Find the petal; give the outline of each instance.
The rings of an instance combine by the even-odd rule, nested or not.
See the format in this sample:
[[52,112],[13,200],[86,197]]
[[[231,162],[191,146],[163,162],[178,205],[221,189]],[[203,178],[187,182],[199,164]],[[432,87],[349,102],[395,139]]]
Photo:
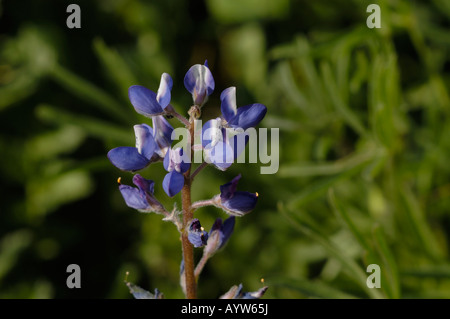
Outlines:
[[183,157],[183,149],[181,148],[173,149],[169,148],[164,159],[163,164],[165,169],[169,172],[174,171],[174,170],[179,173],[184,173],[189,169],[190,165],[190,163],[186,163],[185,160],[188,160]]
[[157,94],[156,99],[162,108],[164,108],[170,103],[171,97],[171,91],[173,84],[173,83],[172,79],[168,73],[163,73],[161,77],[160,85]]
[[236,89],[235,87],[232,87],[225,89],[221,94],[220,98],[221,102],[221,112],[224,118],[227,122],[231,120],[236,114],[237,113],[236,96]]
[[257,194],[248,192],[236,191],[233,197],[227,200],[222,202],[223,207],[231,214],[235,216],[241,216],[253,210],[256,205],[258,197]]
[[241,294],[240,299],[259,299],[264,295],[268,288],[268,286],[265,286],[254,292],[245,292]]
[[197,105],[202,105],[205,100],[206,96],[212,94],[215,85],[213,77],[211,72],[208,67],[204,65],[196,64],[189,69],[185,76],[184,80],[184,84],[187,90],[193,95],[194,103]]
[[152,91],[142,86],[138,85],[134,85],[129,88],[129,98],[131,103],[135,109],[138,113],[148,117],[153,117],[151,116],[162,114],[164,111],[156,99],[156,94]]
[[234,158],[235,160],[239,157],[246,147],[249,141],[249,135],[244,132],[242,133],[234,134],[230,134],[230,127],[225,130],[225,135],[226,141],[230,146],[233,150],[234,154]]
[[142,192],[152,194],[154,193],[154,181],[152,180],[146,179],[141,176],[142,175],[137,174],[133,176],[133,182],[141,191]]
[[172,142],[171,136],[174,129],[166,119],[161,115],[152,117],[153,129],[153,133],[154,139],[157,145],[155,151],[162,159],[166,153]]
[[149,205],[142,193],[136,188],[126,185],[121,185],[120,184],[119,189],[127,205],[128,206],[135,209],[140,210],[145,210],[149,208]]
[[213,148],[210,153],[209,156],[211,163],[215,165],[218,169],[223,170],[225,170],[231,166],[234,160],[234,152],[232,148],[231,148],[229,144],[222,142],[218,142]]
[[163,188],[167,195],[171,197],[172,197],[179,193],[183,187],[184,185],[184,176],[176,171],[172,171],[167,174],[166,175],[163,181]]
[[220,193],[221,201],[223,202],[229,199],[233,196],[236,191],[237,187],[237,185],[241,177],[241,174],[239,174],[230,182],[220,186],[221,195]]
[[237,128],[241,128],[245,130],[250,127],[253,127],[259,124],[266,114],[267,110],[266,106],[256,103],[257,104],[246,105],[248,106],[238,107],[236,115],[227,123],[232,127]]
[[152,128],[146,124],[139,125],[134,125],[134,129],[136,138],[136,147],[139,153],[149,160],[151,159],[156,148],[156,144],[154,140],[152,132]]
[[229,239],[234,230],[235,221],[235,217],[233,216],[231,216],[224,222],[221,228],[221,231],[220,236],[221,234],[220,243],[219,249],[225,245]]
[[137,148],[133,147],[119,147],[113,149],[109,151],[107,155],[112,164],[118,168],[125,171],[136,171],[144,168],[151,162],[138,152]]
[[188,234],[188,238],[189,240],[196,248],[201,247],[207,244],[208,237],[208,233],[202,228],[199,220],[197,219],[193,219],[189,228]]

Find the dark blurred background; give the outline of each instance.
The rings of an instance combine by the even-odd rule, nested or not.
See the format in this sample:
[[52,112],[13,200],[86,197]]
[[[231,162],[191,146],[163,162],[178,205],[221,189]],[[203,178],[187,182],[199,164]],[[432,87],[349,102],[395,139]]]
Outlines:
[[[188,67],[207,59],[217,86],[203,112],[204,120],[220,115],[220,91],[236,85],[238,107],[259,101],[268,107],[267,115],[259,127],[280,128],[280,170],[274,175],[260,175],[260,164],[236,164],[224,173],[209,166],[199,175],[193,189],[193,200],[210,198],[220,191],[218,187],[242,172],[238,189],[260,193],[258,205],[252,213],[237,220],[235,231],[226,248],[209,261],[199,281],[199,298],[217,298],[235,284],[243,283],[246,292],[262,288],[261,277],[269,287],[267,298],[450,298],[449,236],[450,232],[450,173],[449,32],[450,4],[447,0],[421,1],[396,0],[388,1],[215,0],[181,1],[100,0],[96,1],[0,1],[0,298],[131,298],[124,281],[127,270],[129,280],[150,291],[157,287],[168,298],[184,298],[178,283],[181,249],[176,227],[153,214],[140,214],[125,205],[115,182],[120,175],[124,184],[131,184],[132,176],[116,169],[105,157],[110,148],[134,145],[133,124],[152,122],[136,113],[126,97],[129,85],[140,84],[156,91],[163,71],[173,77],[172,105],[184,115],[192,101],[182,82]],[[162,192],[161,183],[165,173],[161,164],[153,164],[141,174],[156,181],[155,195],[170,208],[173,201]],[[366,24],[368,4],[380,4],[382,28],[370,30]],[[73,2],[81,7],[81,29],[68,29],[66,7]],[[381,266],[381,289],[368,289],[366,266],[375,263]],[[66,288],[67,267],[73,263],[81,266],[81,289]],[[215,219],[227,215],[214,208],[202,208],[196,214],[208,231]]]

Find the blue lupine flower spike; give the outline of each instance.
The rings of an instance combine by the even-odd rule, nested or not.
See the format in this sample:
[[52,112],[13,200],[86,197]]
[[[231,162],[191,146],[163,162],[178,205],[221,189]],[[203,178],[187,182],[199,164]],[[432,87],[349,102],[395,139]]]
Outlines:
[[137,187],[137,188],[130,186],[121,184],[120,178],[118,179],[119,185],[119,189],[127,205],[128,206],[137,210],[141,212],[149,213],[150,212],[163,213],[165,211],[161,203],[153,196],[154,192],[154,181],[150,180],[144,178],[138,174],[133,176],[133,182]]
[[129,99],[131,103],[135,109],[137,113],[141,114],[147,117],[151,117],[159,115],[164,114],[164,109],[170,104],[172,84],[172,80],[169,74],[164,73],[161,78],[160,87],[159,85],[158,94],[149,89],[143,86],[139,85],[134,85],[130,87],[128,91]]
[[156,149],[157,145],[154,140],[151,127],[146,124],[139,125],[135,125],[134,128],[136,139],[136,147],[118,147],[109,151],[107,155],[112,164],[118,168],[125,171],[137,171],[143,169],[152,162],[155,149]]
[[206,61],[205,65],[197,64],[191,67],[186,74],[184,80],[184,84],[186,88],[192,95],[194,104],[201,107],[207,100],[208,96],[211,95],[214,90],[215,84],[214,79]]
[[230,182],[226,184],[220,186],[221,193],[215,196],[214,201],[215,205],[223,209],[231,215],[236,216],[242,216],[248,213],[253,210],[256,205],[258,197],[258,193],[252,193],[244,191],[236,191],[238,181],[241,177],[240,173]]
[[189,240],[196,248],[201,247],[206,245],[208,240],[208,234],[201,225],[199,220],[197,219],[193,219],[189,227],[188,234],[188,238]]

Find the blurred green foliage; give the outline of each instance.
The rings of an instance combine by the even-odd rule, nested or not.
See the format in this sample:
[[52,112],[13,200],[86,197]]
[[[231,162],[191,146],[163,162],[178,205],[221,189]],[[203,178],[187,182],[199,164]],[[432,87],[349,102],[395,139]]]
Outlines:
[[[199,281],[199,297],[216,298],[241,281],[248,292],[261,288],[261,277],[269,286],[267,298],[450,298],[449,238],[450,234],[450,100],[448,92],[450,77],[450,7],[447,0],[338,1],[264,0],[151,1],[121,0],[77,1],[5,1],[0,1],[0,181],[0,298],[132,298],[123,281],[128,270],[129,280],[151,291],[156,287],[169,298],[183,298],[177,277],[182,256],[176,228],[155,215],[140,214],[125,206],[115,182],[120,175],[124,184],[131,184],[131,175],[120,172],[106,160],[108,149],[135,143],[132,125],[150,121],[135,113],[127,97],[128,86],[139,83],[156,91],[162,71],[170,73],[174,79],[173,104],[181,114],[187,110],[191,99],[181,83],[188,68],[207,59],[216,81],[216,91],[203,111],[206,119],[219,115],[219,93],[229,86],[236,86],[238,106],[258,102],[268,106],[268,113],[260,127],[280,128],[280,170],[274,175],[259,175],[260,164],[236,164],[224,173],[209,167],[197,177],[193,190],[193,200],[209,198],[219,192],[219,186],[239,173],[244,174],[238,189],[258,192],[261,198],[254,212],[237,220],[235,232],[226,248],[208,263]],[[172,202],[159,187],[165,172],[160,164],[152,165],[141,174],[156,181],[156,194],[167,206]],[[66,267],[73,262],[82,266],[82,288],[71,290],[66,287]],[[66,7],[71,2],[81,5],[82,29],[66,28]],[[382,29],[366,28],[366,6],[375,2],[381,6]],[[371,289],[366,286],[367,266],[374,263],[381,266],[381,289]],[[216,217],[225,215],[213,208],[203,208],[196,213],[208,230]]]

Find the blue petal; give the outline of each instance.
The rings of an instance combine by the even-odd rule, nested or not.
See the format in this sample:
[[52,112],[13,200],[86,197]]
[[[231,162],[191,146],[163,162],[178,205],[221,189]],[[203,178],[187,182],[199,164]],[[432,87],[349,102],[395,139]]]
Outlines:
[[137,174],[133,176],[133,182],[141,191],[142,192],[146,192],[150,194],[154,194],[154,181],[143,178],[141,175]]
[[213,148],[210,153],[210,160],[217,168],[221,170],[225,170],[231,166],[234,160],[234,152],[230,145],[226,143],[222,142],[218,142]]
[[259,124],[264,117],[267,111],[266,106],[257,103],[255,104],[249,105],[238,108],[236,115],[227,123],[232,127],[237,128],[241,128],[245,130],[250,127],[254,127]]
[[[225,135],[224,133],[227,142],[233,150],[234,154],[234,159],[236,160],[245,149],[249,141],[249,136],[250,135],[245,132],[236,134],[236,135],[229,134],[228,131],[230,130],[229,128],[225,130]],[[231,135],[232,137],[229,136]]]
[[236,96],[236,89],[235,87],[232,87],[225,89],[221,94],[220,98],[221,102],[221,112],[224,118],[227,122],[231,120],[236,114],[237,113]]
[[208,233],[202,229],[202,228],[198,219],[193,219],[189,228],[188,233],[188,238],[189,240],[196,248],[201,247],[207,244],[208,237]]
[[164,158],[163,165],[165,169],[169,172],[174,171],[174,170],[180,173],[185,173],[190,167],[190,163],[186,162],[184,158],[183,157],[183,149],[181,148],[173,149],[169,148]]
[[183,187],[184,185],[184,176],[176,171],[172,171],[167,174],[166,175],[163,181],[163,188],[167,195],[171,197],[172,197],[179,193]]
[[219,249],[225,245],[233,232],[235,223],[235,218],[233,215],[226,220],[225,221],[221,227],[221,231],[220,236],[221,234],[220,241],[221,242],[219,248]]
[[162,159],[166,153],[172,142],[171,136],[174,129],[166,119],[161,115],[152,117],[153,129],[153,133],[154,139],[157,145],[155,151]]
[[164,108],[170,103],[171,97],[171,91],[173,84],[172,78],[171,78],[169,74],[165,73],[163,73],[161,77],[161,80],[159,88],[157,94],[156,99],[162,108]]
[[142,193],[141,191],[136,188],[126,185],[121,185],[120,184],[119,189],[127,205],[128,206],[135,209],[140,210],[145,210],[149,208],[149,204],[146,199],[146,198]]
[[151,162],[138,152],[137,148],[133,147],[118,147],[109,151],[107,155],[112,164],[118,168],[125,171],[136,171],[144,168]]
[[236,191],[237,187],[237,185],[241,177],[241,174],[239,174],[230,182],[220,186],[221,196],[220,194],[221,200],[221,201],[225,201],[229,199],[233,196]]
[[234,215],[241,216],[253,210],[256,205],[258,197],[257,194],[251,193],[250,192],[236,191],[233,197],[227,200],[222,202],[223,206],[232,213],[234,213]]
[[213,77],[211,72],[208,67],[204,65],[196,64],[189,69],[185,76],[184,80],[184,84],[187,90],[193,95],[194,103],[201,106],[205,100],[208,95],[212,94],[215,85]]
[[129,98],[131,103],[139,114],[149,117],[162,114],[164,111],[156,99],[156,94],[152,91],[142,86],[138,85],[134,85],[129,88]]
[[169,148],[165,155],[163,162],[163,166],[165,170],[169,172],[173,170],[173,167],[169,164],[171,164],[171,148]]
[[156,146],[153,136],[152,132],[152,128],[146,124],[139,125],[135,125],[134,128],[136,139],[136,147],[139,153],[149,160],[151,159],[155,150]]

